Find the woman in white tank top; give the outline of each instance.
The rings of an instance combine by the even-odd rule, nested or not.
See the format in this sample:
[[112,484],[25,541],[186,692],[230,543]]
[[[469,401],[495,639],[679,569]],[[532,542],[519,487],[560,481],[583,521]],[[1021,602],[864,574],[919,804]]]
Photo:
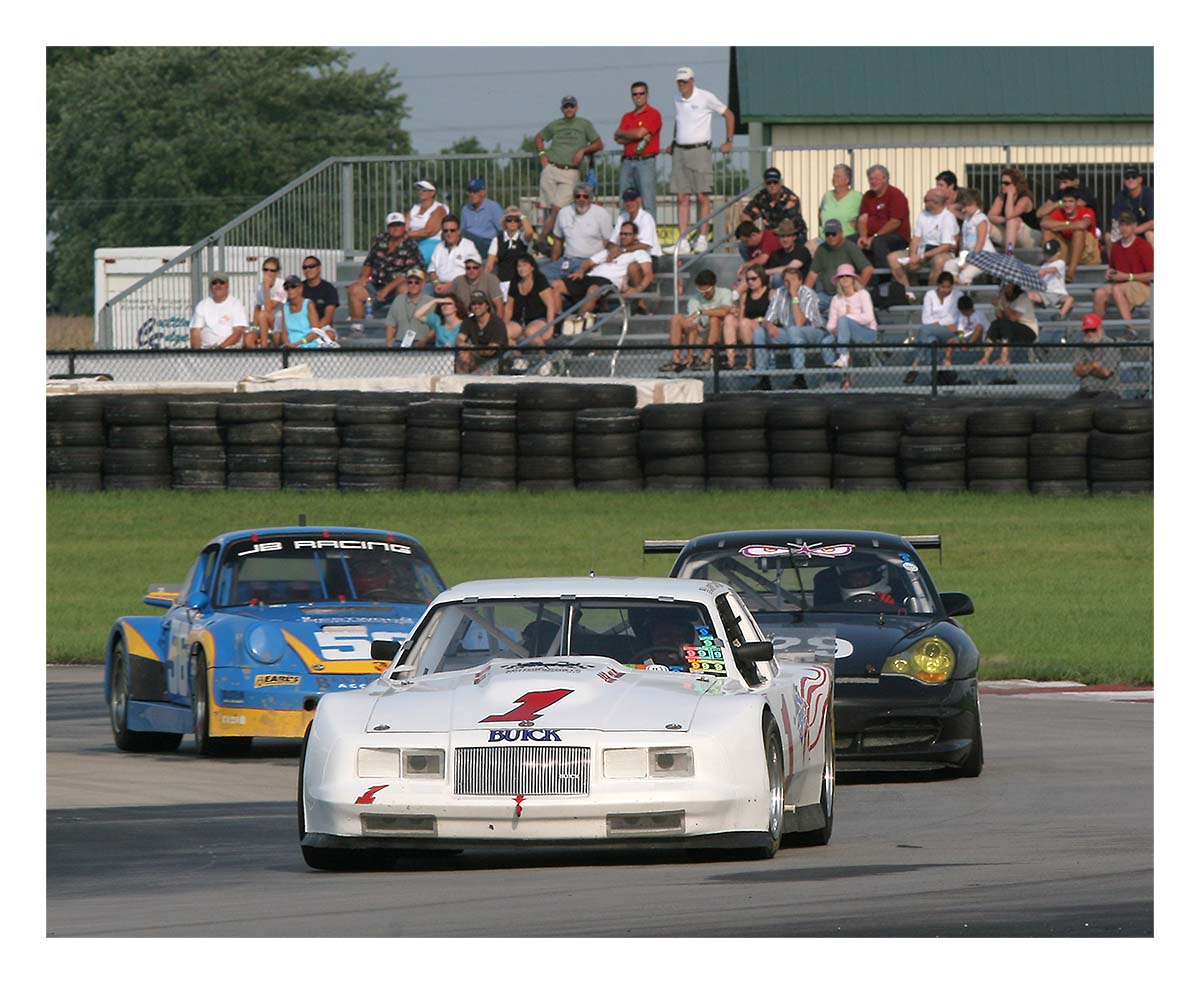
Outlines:
[[408,235],[418,243],[424,263],[428,264],[435,248],[441,237],[441,224],[448,212],[448,206],[436,200],[437,188],[428,180],[421,180],[416,183],[418,202],[410,209],[408,223]]

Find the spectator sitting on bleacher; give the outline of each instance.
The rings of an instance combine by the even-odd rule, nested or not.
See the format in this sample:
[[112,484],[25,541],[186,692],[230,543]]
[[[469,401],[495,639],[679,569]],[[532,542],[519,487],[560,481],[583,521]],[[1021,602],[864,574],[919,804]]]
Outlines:
[[275,332],[277,345],[286,348],[316,348],[334,341],[329,329],[318,329],[315,307],[310,300],[303,296],[303,281],[298,276],[290,275],[284,281],[284,287],[287,297],[282,309],[282,319],[281,330]]
[[256,290],[255,304],[252,319],[255,330],[244,332],[243,341],[246,348],[269,348],[274,331],[280,330],[282,321],[282,305],[286,298],[283,282],[279,275],[282,263],[277,256],[268,256],[262,263],[263,278]]
[[889,183],[890,176],[886,167],[877,163],[867,170],[869,191],[863,195],[857,222],[857,245],[866,254],[870,255],[874,269],[881,269],[888,264],[888,255],[895,251],[902,251],[908,247],[912,236],[909,217],[909,202],[903,192]]
[[554,239],[550,260],[541,265],[542,272],[550,282],[575,272],[587,259],[606,247],[614,229],[608,211],[593,201],[593,189],[585,181],[574,185],[572,207],[559,210],[553,229]]
[[947,349],[942,365],[949,367],[952,361],[952,351],[948,346],[952,344],[968,345],[978,343],[983,337],[987,327],[976,309],[972,297],[968,294],[964,294],[959,297],[957,304],[957,314],[955,323],[956,331],[955,337],[947,340]]
[[405,216],[399,212],[392,212],[386,218],[386,231],[376,237],[368,252],[358,279],[348,287],[347,292],[351,320],[358,322],[363,318],[368,297],[373,301],[375,315],[382,316],[404,285],[404,273],[411,267],[423,265],[420,251],[415,242],[408,238]]
[[[624,207],[620,213],[609,242],[609,260],[613,259],[622,252],[631,252],[635,249],[641,249],[647,252],[653,257],[661,257],[663,253],[659,240],[656,221],[652,215],[642,207],[642,199],[637,189],[631,187],[624,190],[621,197]],[[627,222],[632,222],[637,230],[634,243],[630,245],[621,244],[619,235],[621,227]]]
[[1043,239],[1056,238],[1067,257],[1066,283],[1073,282],[1079,264],[1092,265],[1101,263],[1099,244],[1096,234],[1096,216],[1094,210],[1085,204],[1079,192],[1069,186],[1061,192],[1062,207],[1052,211],[1042,219]]
[[[762,325],[770,304],[769,278],[761,264],[754,264],[744,272],[745,290],[740,292],[733,310],[724,318],[723,339],[727,347],[735,345],[745,346],[752,343],[755,331]],[[724,368],[738,368],[737,358],[727,350]],[[750,359],[746,356],[742,361],[741,368],[748,368]]]
[[484,272],[482,262],[478,254],[468,254],[464,256],[464,272],[451,282],[451,295],[457,297],[466,308],[472,293],[478,290],[484,292],[497,310],[503,310],[504,300],[500,282],[496,275]]
[[[496,314],[488,297],[481,290],[470,295],[469,315],[461,324],[457,342],[460,347],[456,357],[455,368],[456,373],[472,373],[482,360],[496,356],[509,344],[510,336],[505,324]],[[479,347],[483,351],[464,351],[463,346]]]
[[961,285],[970,285],[982,270],[966,262],[964,254],[971,251],[986,252],[995,252],[990,235],[990,225],[987,215],[981,210],[981,199],[978,191],[970,188],[963,188],[958,191],[958,198],[962,211],[961,252],[958,257],[946,261],[943,270],[955,275],[955,282]]
[[838,293],[837,271],[848,263],[856,272],[862,284],[868,284],[875,270],[855,242],[845,236],[843,223],[836,218],[826,219],[823,229],[824,240],[817,248],[804,285],[815,291],[822,316],[827,316],[832,298]]
[[765,264],[771,253],[780,248],[781,242],[774,231],[759,228],[756,223],[747,220],[742,222],[736,227],[734,235],[740,241],[739,252],[743,260],[736,271],[736,276],[741,277],[748,268],[755,264]]
[[1044,291],[1029,294],[1032,301],[1045,307],[1057,310],[1059,318],[1066,318],[1074,304],[1074,299],[1067,290],[1065,282],[1066,263],[1061,258],[1061,248],[1058,239],[1051,238],[1043,244],[1043,261],[1038,271],[1045,284]]
[[1001,171],[1000,192],[994,199],[987,215],[990,226],[990,237],[995,246],[1004,246],[1007,253],[1012,253],[1015,248],[1028,249],[1040,244],[1042,236],[1027,180],[1020,168],[1006,167]]
[[496,275],[507,298],[507,287],[516,275],[516,261],[519,256],[529,255],[534,234],[531,223],[517,206],[509,206],[503,213],[501,231],[491,242],[487,249],[485,271]]
[[437,192],[436,185],[425,179],[415,182],[418,200],[409,211],[408,224],[409,237],[418,245],[423,262],[427,264],[439,242],[443,223],[449,212],[448,206],[436,198]]
[[304,279],[303,295],[314,303],[318,318],[318,327],[332,329],[332,324],[339,302],[337,286],[321,278],[321,263],[317,257],[310,255],[303,258],[302,267]]
[[[648,252],[639,249],[626,253],[620,253],[611,261],[607,248],[602,248],[583,262],[579,268],[562,279],[553,280],[551,286],[562,299],[562,309],[572,306],[587,297],[576,313],[589,314],[599,299],[596,295],[607,286],[615,286],[619,292],[627,294],[637,292],[651,283],[653,278],[652,260]],[[620,228],[621,243],[633,243],[637,235],[636,224],[627,221]]]
[[[804,284],[799,268],[789,267],[783,271],[783,285],[773,291],[766,316],[753,333],[754,346],[763,346],[784,340],[792,346],[823,343],[827,338],[815,293]],[[756,388],[765,390],[771,388],[770,378],[765,374],[774,361],[775,351],[765,348],[754,348],[754,369],[762,374]],[[794,373],[792,386],[803,389],[808,387],[802,371],[805,363],[805,349],[793,346],[788,352]],[[821,353],[827,365],[833,362],[833,353],[827,349]]]
[[[535,259],[529,255],[521,255],[516,260],[516,274],[509,288],[504,310],[510,338],[528,338],[534,335],[558,315],[558,296],[544,276],[538,271]],[[550,340],[551,333],[547,332],[537,343],[544,344]]]
[[909,275],[928,263],[930,269],[929,278],[931,283],[938,279],[946,262],[954,255],[958,240],[958,225],[953,214],[946,207],[946,194],[935,188],[927,191],[924,197],[925,208],[919,213],[907,249],[894,251],[888,254],[887,261],[894,279],[904,287],[909,303],[916,303],[916,296],[910,291]]
[[819,221],[818,236],[806,244],[813,254],[823,241],[821,237],[830,220],[836,220],[841,223],[843,234],[851,240],[855,239],[857,218],[861,205],[862,193],[852,188],[853,172],[849,165],[839,163],[834,166],[832,173],[832,190],[825,192],[819,206]]
[[[1102,397],[1119,398],[1120,349],[1113,347],[1105,346],[1095,352],[1081,350],[1072,370],[1080,382],[1076,396],[1092,398]],[[1095,313],[1085,314],[1082,321],[1082,337],[1085,345],[1099,345],[1109,340],[1104,332],[1101,317]]]
[[209,276],[210,295],[196,304],[190,326],[190,344],[193,349],[229,348],[237,345],[248,327],[248,322],[241,300],[230,295],[228,274],[215,270]]
[[1034,311],[1032,299],[1017,284],[1005,283],[1000,290],[994,304],[995,319],[991,322],[987,334],[988,345],[977,364],[988,365],[995,344],[1000,344],[1000,354],[996,365],[1008,365],[1010,361],[1010,343],[1029,345],[1036,342],[1039,332],[1039,327]]
[[[922,322],[916,340],[918,344],[926,345],[936,341],[948,343],[957,336],[958,304],[961,295],[955,285],[953,274],[943,271],[937,278],[935,289],[926,292],[923,299]],[[904,384],[912,384],[918,378],[917,367],[926,361],[923,351],[918,351],[913,360],[912,368],[903,379]]]
[[812,256],[806,245],[803,231],[797,228],[790,219],[786,219],[774,229],[781,242],[780,247],[771,253],[763,264],[770,279],[771,286],[776,288],[782,286],[782,275],[786,269],[797,269],[800,273],[802,282],[806,278],[812,263]]
[[777,167],[768,167],[764,173],[763,179],[765,187],[756,194],[742,211],[742,219],[746,221],[761,221],[765,229],[775,229],[786,220],[798,229],[802,241],[807,239],[807,227],[802,214],[799,196],[782,183],[781,173]]
[[878,327],[870,294],[864,287],[854,266],[847,263],[837,268],[835,274],[837,285],[837,293],[830,302],[827,324],[839,347],[833,366],[837,368],[848,368],[850,360],[849,348],[844,347],[849,343],[872,343],[876,341]]
[[1056,195],[1048,197],[1046,201],[1037,209],[1036,216],[1039,220],[1043,219],[1057,208],[1061,208],[1064,204],[1065,194],[1068,190],[1073,191],[1082,204],[1095,212],[1098,208],[1098,200],[1094,192],[1082,186],[1080,182],[1078,170],[1073,164],[1059,168],[1055,175],[1055,180],[1058,190]]
[[[435,326],[430,319],[431,306],[427,303],[430,299],[423,289],[425,284],[425,273],[417,266],[406,271],[404,291],[393,303],[388,312],[385,325],[385,345],[392,348],[398,333],[402,340],[411,332],[413,340],[425,339]],[[425,344],[420,340],[416,344]]]
[[1149,303],[1154,275],[1154,249],[1150,243],[1136,234],[1137,220],[1133,213],[1126,211],[1118,216],[1118,239],[1114,241],[1109,252],[1109,266],[1105,274],[1106,285],[1095,289],[1093,303],[1095,312],[1103,318],[1110,296],[1116,305],[1124,321],[1128,323],[1132,318],[1132,308]]
[[419,337],[415,342],[416,346],[440,348],[452,348],[456,346],[463,322],[466,316],[466,310],[456,297],[431,298],[422,294],[425,303],[416,311],[417,318],[423,318],[430,330],[423,338]]
[[[721,337],[724,318],[732,311],[737,299],[736,293],[728,288],[718,287],[715,271],[705,268],[697,273],[695,279],[696,292],[688,297],[686,313],[673,313],[670,323],[670,338],[673,349],[673,360],[659,367],[659,371],[664,372],[706,367],[711,364],[712,347]],[[696,346],[705,322],[708,326],[705,343],[708,347],[698,360],[691,350],[686,360],[682,357],[681,346],[685,337],[689,351]]]
[[471,179],[467,185],[467,203],[463,205],[460,211],[460,222],[464,238],[474,243],[481,256],[485,256],[489,253],[490,247],[502,230],[503,210],[499,204],[488,197],[485,179],[480,177]]
[[957,177],[955,173],[947,169],[935,176],[935,188],[946,196],[946,207],[957,220],[961,222],[963,218],[963,210],[960,196],[961,192],[957,182]]
[[471,257],[482,264],[482,259],[474,244],[462,237],[461,227],[457,218],[452,216],[443,222],[442,239],[433,252],[427,267],[428,282],[431,286],[431,292],[437,296],[449,296],[453,291],[454,281],[465,273],[466,260]]
[[1124,168],[1123,177],[1123,189],[1114,199],[1110,212],[1110,232],[1105,234],[1106,245],[1110,247],[1115,239],[1119,238],[1118,219],[1121,213],[1128,211],[1135,216],[1135,234],[1144,239],[1153,247],[1154,220],[1153,191],[1145,186],[1145,175],[1136,165]]

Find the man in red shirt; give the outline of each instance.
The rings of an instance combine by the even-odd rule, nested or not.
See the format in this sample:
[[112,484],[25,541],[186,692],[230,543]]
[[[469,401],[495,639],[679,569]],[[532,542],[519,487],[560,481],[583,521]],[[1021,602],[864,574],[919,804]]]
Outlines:
[[872,265],[875,269],[886,269],[888,253],[907,249],[911,238],[908,201],[904,193],[890,184],[890,174],[884,166],[877,164],[867,170],[869,189],[863,196],[857,221],[858,247],[873,260]]
[[1147,303],[1150,299],[1153,276],[1153,246],[1136,234],[1137,221],[1133,213],[1126,211],[1118,216],[1119,239],[1114,241],[1110,249],[1109,267],[1105,275],[1106,285],[1095,289],[1093,310],[1103,318],[1110,297],[1115,303],[1123,319],[1129,322],[1133,308]]
[[1099,242],[1095,234],[1096,224],[1095,212],[1084,204],[1080,195],[1076,189],[1068,187],[1061,189],[1062,206],[1042,219],[1043,242],[1053,238],[1059,241],[1062,252],[1067,258],[1066,282],[1073,282],[1078,264],[1092,265],[1101,263]]
[[642,81],[632,83],[631,93],[634,109],[623,116],[613,138],[624,147],[619,177],[619,187],[623,189],[634,187],[640,192],[643,207],[657,221],[656,207],[657,159],[660,149],[659,141],[662,124],[661,114],[648,104],[648,85]]

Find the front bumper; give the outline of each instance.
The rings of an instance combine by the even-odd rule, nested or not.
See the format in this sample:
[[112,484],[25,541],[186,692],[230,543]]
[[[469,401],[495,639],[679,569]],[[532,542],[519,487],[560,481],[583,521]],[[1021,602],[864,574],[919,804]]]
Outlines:
[[976,741],[978,706],[977,682],[974,678],[953,680],[942,686],[926,686],[905,678],[883,677],[873,684],[836,681],[834,707],[837,763],[839,770],[917,770],[959,766],[969,757]]

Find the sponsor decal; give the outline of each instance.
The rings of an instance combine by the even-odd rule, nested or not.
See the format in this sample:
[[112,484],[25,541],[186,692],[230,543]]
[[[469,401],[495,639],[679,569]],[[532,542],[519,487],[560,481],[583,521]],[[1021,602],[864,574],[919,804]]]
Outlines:
[[246,723],[246,715],[220,715],[220,723],[226,725],[240,725],[244,726]]
[[775,635],[773,639],[777,653],[793,655],[809,654],[831,656],[837,659],[846,658],[855,652],[854,647],[848,640],[829,635],[818,635],[803,637]]
[[372,681],[368,682],[340,682],[336,685],[336,689],[345,690],[360,689],[368,687]]
[[739,552],[746,557],[771,557],[789,554],[795,554],[810,558],[814,557],[833,558],[847,556],[855,549],[854,545],[846,543],[827,545],[819,543],[812,544],[802,541],[798,543],[788,543],[783,545],[765,544],[746,545]]
[[367,788],[354,802],[357,805],[369,805],[374,803],[376,794],[387,787],[388,783]]
[[539,712],[574,692],[569,689],[556,689],[554,690],[526,693],[515,701],[517,706],[508,712],[494,714],[481,719],[480,723],[520,722],[523,727],[527,719],[530,724],[540,716]]
[[541,729],[520,728],[516,729],[494,729],[489,732],[488,743],[502,742],[524,741],[545,742],[562,742],[559,729]]
[[916,572],[920,569],[914,563],[910,562],[906,562],[902,564],[903,569],[910,572]]
[[[403,642],[407,637],[408,631],[369,631],[366,626],[358,625],[335,626],[328,625],[312,634],[321,659],[328,661],[357,660],[370,660],[372,640],[396,641]],[[382,661],[376,661],[375,666],[381,672],[388,664]],[[324,669],[321,665],[313,669]]]
[[612,683],[625,675],[622,671],[613,670],[609,671],[601,671],[597,673],[597,676],[606,683]]
[[237,556],[242,556],[279,551],[289,547],[296,550],[307,549],[321,550],[326,549],[357,550],[369,552],[375,550],[409,555],[413,552],[410,547],[404,544],[354,539],[338,539],[304,540],[296,539],[288,543],[283,540],[252,542],[248,549],[237,552]]
[[503,665],[504,672],[517,672],[541,670],[550,670],[576,673],[580,671],[594,669],[594,665],[561,660],[557,661],[539,661],[531,660],[518,663],[508,663]]
[[633,668],[637,669],[664,672],[686,672],[688,668],[674,665],[671,666],[661,665],[651,662],[640,664],[633,664]]
[[291,686],[298,685],[302,679],[299,675],[281,674],[260,674],[255,676],[254,683],[255,688],[275,686]]
[[906,552],[902,552],[898,554],[901,561],[907,563],[912,563],[912,556]]
[[490,665],[485,667],[476,673],[473,678],[473,684],[478,685],[484,682],[488,677],[490,673]]

